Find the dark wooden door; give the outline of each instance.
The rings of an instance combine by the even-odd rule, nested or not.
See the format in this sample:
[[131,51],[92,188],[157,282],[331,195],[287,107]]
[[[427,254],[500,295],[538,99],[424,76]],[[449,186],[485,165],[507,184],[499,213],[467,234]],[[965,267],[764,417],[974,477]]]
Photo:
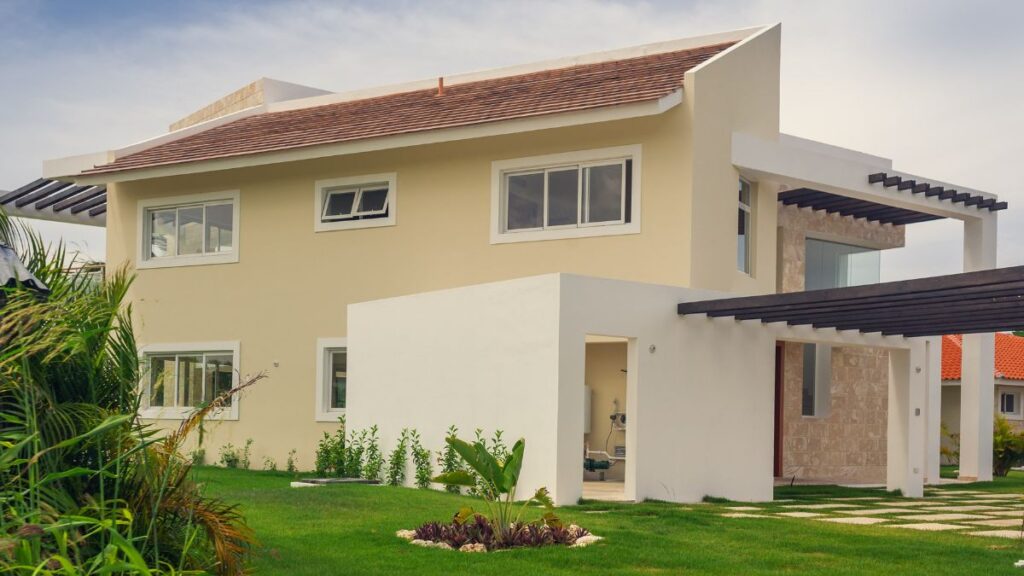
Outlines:
[[783,468],[782,457],[783,433],[783,412],[784,390],[784,374],[783,370],[784,356],[784,344],[777,341],[775,351],[775,384],[774,407],[774,473],[775,477],[781,477]]

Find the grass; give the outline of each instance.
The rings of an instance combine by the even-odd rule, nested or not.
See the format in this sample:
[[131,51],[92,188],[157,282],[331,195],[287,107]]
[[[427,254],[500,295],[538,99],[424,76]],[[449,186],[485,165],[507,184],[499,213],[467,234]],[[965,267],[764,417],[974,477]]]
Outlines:
[[[435,491],[360,485],[343,485],[298,489],[287,486],[292,477],[285,473],[244,471],[205,467],[196,470],[211,494],[239,503],[262,544],[251,565],[258,574],[319,575],[340,573],[357,575],[428,574],[521,575],[552,574],[790,574],[867,575],[1020,574],[1012,563],[1024,557],[1024,548],[1019,541],[940,533],[927,533],[873,526],[850,526],[796,519],[721,518],[724,503],[685,505],[660,502],[625,504],[590,502],[558,511],[565,520],[582,525],[607,539],[585,549],[552,548],[484,554],[468,554],[415,547],[393,536],[396,530],[417,527],[422,521],[448,519],[459,506],[473,504],[472,499]],[[779,487],[776,497],[799,500],[866,495],[864,490],[815,486]],[[1015,473],[992,484],[963,485],[963,489],[1024,492],[1024,473]],[[866,492],[878,497],[878,490]]]

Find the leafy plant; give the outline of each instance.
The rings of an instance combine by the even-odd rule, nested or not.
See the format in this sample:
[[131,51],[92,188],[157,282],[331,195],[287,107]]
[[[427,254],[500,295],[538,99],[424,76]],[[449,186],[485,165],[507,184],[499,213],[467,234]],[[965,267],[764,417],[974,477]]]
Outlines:
[[1024,462],[1024,432],[1017,432],[1002,415],[996,415],[994,423],[993,444],[993,475],[999,477],[1006,477],[1012,467],[1019,466]]
[[410,445],[415,471],[415,482],[417,486],[422,489],[429,489],[433,473],[431,462],[431,452],[422,446],[420,434],[415,429],[410,432]]
[[239,467],[246,470],[250,469],[251,461],[251,450],[253,443],[253,438],[248,438],[245,443],[244,447],[242,450],[239,461]]
[[287,472],[294,474],[298,474],[297,458],[296,456],[297,450],[293,449],[289,451],[287,460],[286,464],[286,468]]
[[263,462],[263,469],[269,471],[277,471],[277,464],[275,460],[269,456],[265,456]]
[[201,465],[205,462],[205,458],[206,452],[204,448],[197,448],[189,452],[189,459],[193,466]]
[[334,437],[327,432],[324,432],[322,437],[318,444],[315,454],[315,471],[318,477],[326,477],[333,473],[335,460],[336,444]]
[[407,452],[409,430],[406,428],[402,430],[398,443],[389,456],[387,466],[387,484],[393,486],[403,486],[406,478]]
[[[525,450],[525,440],[519,439],[504,459],[499,460],[487,447],[485,443],[479,440],[472,444],[451,436],[446,441],[460,456],[469,468],[473,470],[483,482],[483,501],[488,511],[487,517],[495,531],[498,541],[504,543],[510,540],[514,527],[520,524],[522,515],[529,505],[542,505],[546,511],[543,517],[545,524],[552,526],[562,525],[554,513],[553,503],[546,488],[540,488],[528,499],[521,504],[514,501]],[[477,479],[465,470],[438,475],[433,481],[444,484],[470,487],[477,485]],[[471,509],[463,509],[456,518],[470,518],[475,514]]]
[[369,430],[365,445],[365,460],[363,468],[363,478],[371,480],[379,480],[384,463],[382,454],[379,445],[379,434],[377,425],[373,425]]
[[367,431],[363,430],[358,432],[353,431],[350,435],[345,453],[345,477],[354,478],[361,478],[363,472],[365,445],[367,437]]
[[30,271],[50,288],[46,294],[25,286],[0,287],[0,503],[0,573],[143,574],[212,572],[223,575],[241,574],[253,537],[235,506],[205,496],[192,479],[192,458],[185,453],[186,440],[201,427],[205,417],[263,377],[241,378],[243,383],[187,416],[175,431],[162,436],[139,419],[141,372],[131,319],[131,307],[124,303],[132,278],[122,269],[104,279],[71,270],[62,245],[48,250],[31,230],[14,224],[0,212],[0,242],[15,248]]
[[241,458],[238,449],[229,442],[220,448],[220,461],[221,465],[227,468],[238,468]]
[[[439,452],[438,463],[442,473],[451,473],[463,470],[460,457],[451,444],[446,442],[443,450]],[[446,485],[445,490],[451,493],[457,494],[461,494],[462,488],[457,485]],[[458,428],[453,425],[448,428],[446,438],[452,438],[457,437]]]

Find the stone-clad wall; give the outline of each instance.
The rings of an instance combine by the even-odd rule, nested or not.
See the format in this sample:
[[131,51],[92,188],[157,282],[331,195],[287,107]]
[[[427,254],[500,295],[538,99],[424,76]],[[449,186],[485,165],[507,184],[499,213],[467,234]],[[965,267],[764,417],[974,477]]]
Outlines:
[[[861,347],[833,347],[830,409],[826,417],[804,417],[801,413],[803,350],[802,344],[786,343],[784,357],[783,462],[783,475],[788,478],[837,482],[876,483],[885,481],[888,379],[888,353],[881,349]],[[805,241],[808,236],[825,240],[883,248],[901,247],[904,243],[904,227],[887,225],[779,205],[779,292],[803,291],[805,267]]]

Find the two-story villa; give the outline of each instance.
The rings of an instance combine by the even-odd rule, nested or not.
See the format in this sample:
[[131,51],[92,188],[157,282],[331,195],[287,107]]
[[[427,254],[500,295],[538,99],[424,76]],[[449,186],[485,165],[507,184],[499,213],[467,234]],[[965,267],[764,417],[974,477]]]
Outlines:
[[[1006,205],[990,194],[898,172],[887,159],[779,133],[780,26],[776,25],[349,93],[334,93],[263,79],[177,122],[169,133],[123,149],[46,163],[45,175],[90,193],[74,214],[106,217],[108,266],[128,265],[138,272],[131,294],[147,368],[144,415],[166,426],[246,373],[268,370],[271,378],[241,396],[207,433],[207,451],[253,438],[254,462],[296,451],[300,468],[311,468],[316,440],[345,414],[351,427],[380,426],[385,452],[405,426],[418,429],[429,449],[441,449],[446,428],[454,423],[468,437],[476,427],[528,439],[524,487],[547,485],[561,504],[576,501],[586,480],[616,486],[626,499],[696,500],[707,494],[753,500],[771,498],[773,478],[884,483],[913,495],[938,477],[938,333],[963,332],[962,476],[991,477],[992,334],[1006,322],[987,315],[983,326],[913,306],[937,306],[923,283],[849,288],[878,283],[879,251],[903,246],[905,225],[943,217],[965,221],[965,272],[994,268],[996,217]],[[74,206],[66,199],[26,210],[48,218]],[[982,281],[970,275],[943,280],[950,295]],[[900,293],[919,297],[899,305]]]

